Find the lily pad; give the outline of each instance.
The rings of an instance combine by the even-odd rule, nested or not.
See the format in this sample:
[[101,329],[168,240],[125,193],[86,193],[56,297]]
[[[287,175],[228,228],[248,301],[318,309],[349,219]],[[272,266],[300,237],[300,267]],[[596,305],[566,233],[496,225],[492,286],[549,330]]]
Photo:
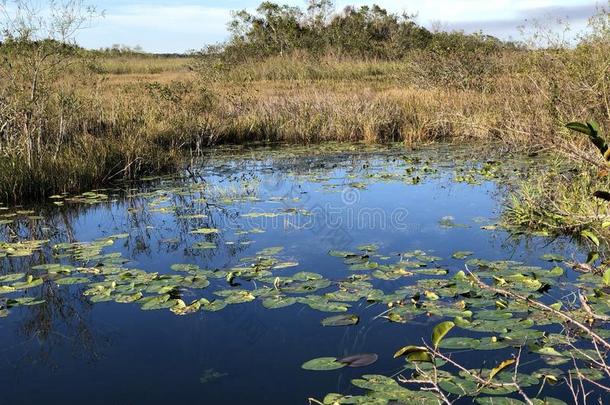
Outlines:
[[354,368],[363,367],[373,364],[378,360],[378,354],[359,354],[357,355],[353,355],[341,358],[336,360],[337,362],[345,364],[350,367]]
[[452,257],[455,259],[464,259],[474,254],[474,252],[468,251],[458,251],[454,253],[453,253]]
[[317,371],[327,371],[339,369],[345,367],[347,364],[336,361],[338,360],[334,357],[322,357],[314,359],[308,361],[302,365],[302,368],[306,370]]
[[347,326],[356,325],[359,321],[359,317],[355,315],[351,314],[344,314],[326,318],[321,321],[322,325],[326,327],[343,326]]

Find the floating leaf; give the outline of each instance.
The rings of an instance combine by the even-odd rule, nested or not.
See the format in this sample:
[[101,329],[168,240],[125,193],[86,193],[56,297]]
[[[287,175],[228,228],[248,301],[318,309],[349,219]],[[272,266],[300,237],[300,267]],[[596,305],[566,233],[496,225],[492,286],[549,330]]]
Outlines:
[[291,297],[279,296],[267,298],[262,303],[265,308],[270,309],[277,309],[287,307],[292,305],[297,302],[296,298]]
[[183,300],[177,300],[176,304],[169,309],[175,314],[182,316],[195,313],[199,310],[204,302],[207,302],[207,300],[203,301],[199,300],[193,301],[190,305],[186,305]]
[[542,355],[551,356],[555,356],[562,357],[563,355],[557,351],[557,350],[552,347],[544,347],[540,349],[535,352]]
[[373,364],[378,360],[378,354],[357,354],[359,355],[354,355],[341,358],[336,360],[337,362],[345,364],[350,367],[354,368],[363,367]]
[[201,250],[216,249],[217,247],[218,246],[214,243],[210,242],[197,242],[192,245],[192,248],[197,250]]
[[483,405],[526,405],[526,403],[517,399],[512,398],[494,397],[492,398],[488,397],[481,398],[477,398],[476,400],[478,404]]
[[165,305],[170,298],[170,294],[162,294],[164,295],[153,296],[144,298],[139,301],[142,303],[141,309],[145,310],[154,310],[164,308],[169,308]]
[[439,383],[440,388],[449,393],[456,395],[463,396],[467,396],[476,393],[478,386],[474,381],[471,380],[454,377],[450,380],[441,380]]
[[90,281],[88,278],[82,277],[64,277],[66,278],[62,278],[55,280],[55,283],[59,285],[67,285],[82,284],[86,283]]
[[272,247],[264,249],[261,251],[257,252],[257,256],[273,256],[278,254],[284,250],[284,248],[282,247]]
[[294,267],[298,266],[300,264],[297,262],[280,262],[272,267],[272,268],[277,270],[282,269]]
[[222,300],[214,300],[214,301],[207,303],[206,302],[203,306],[203,310],[211,312],[215,312],[219,311],[223,309],[227,306],[227,303]]
[[465,337],[456,337],[450,338],[443,339],[439,345],[440,348],[449,349],[459,350],[468,349],[472,349],[476,348],[480,345],[480,341],[476,339]]
[[379,249],[379,245],[375,244],[364,244],[366,245],[361,245],[357,247],[358,250],[366,252],[374,252],[378,250]]
[[13,282],[18,281],[26,277],[26,273],[15,273],[11,274],[8,274],[0,277],[0,282]]
[[563,262],[565,261],[565,257],[561,256],[563,255],[555,254],[546,254],[542,256],[541,255],[541,259],[545,261],[554,262]]
[[212,234],[216,234],[220,232],[219,229],[213,228],[201,228],[191,231],[191,234],[200,234],[205,235]]
[[318,358],[310,360],[303,364],[302,368],[306,370],[317,371],[327,371],[334,370],[342,368],[346,366],[346,364],[338,362],[335,357],[321,357],[323,358]]
[[464,259],[474,254],[474,252],[468,251],[458,251],[454,253],[453,253],[452,257],[455,259]]
[[355,315],[351,314],[343,314],[335,316],[326,318],[321,321],[322,325],[326,327],[345,326],[356,325],[359,321],[359,317]]

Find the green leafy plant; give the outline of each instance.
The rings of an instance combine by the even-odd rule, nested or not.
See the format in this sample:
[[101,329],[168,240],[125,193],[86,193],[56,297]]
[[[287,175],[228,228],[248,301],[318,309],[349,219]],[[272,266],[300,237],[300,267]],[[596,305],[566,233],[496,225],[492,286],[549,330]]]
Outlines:
[[587,135],[592,143],[598,148],[606,161],[610,161],[610,152],[608,144],[604,137],[601,134],[600,128],[598,123],[594,121],[590,121],[585,124],[576,122],[567,123],[566,127],[571,130],[582,133]]
[[[566,127],[571,130],[577,132],[587,135],[592,143],[597,147],[606,162],[610,162],[610,148],[605,138],[601,133],[600,127],[598,123],[594,121],[589,121],[586,123],[572,122],[567,124]],[[610,192],[600,190],[595,192],[593,195],[597,198],[607,201],[610,201]]]

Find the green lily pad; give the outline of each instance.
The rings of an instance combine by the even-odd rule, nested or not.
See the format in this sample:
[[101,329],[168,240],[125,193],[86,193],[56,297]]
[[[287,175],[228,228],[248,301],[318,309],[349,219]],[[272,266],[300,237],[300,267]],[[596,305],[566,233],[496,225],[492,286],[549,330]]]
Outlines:
[[317,371],[329,371],[339,369],[347,366],[347,364],[337,362],[337,359],[334,357],[322,357],[320,358],[313,359],[304,363],[301,367],[306,370]]
[[541,256],[541,260],[552,262],[563,262],[566,260],[564,256],[557,254],[545,254]]
[[346,326],[356,325],[359,321],[359,317],[355,315],[351,314],[343,314],[335,316],[326,318],[321,321],[322,325],[326,327]]
[[64,277],[66,278],[62,278],[55,280],[55,283],[59,285],[68,285],[81,284],[88,283],[90,280],[88,278],[82,277]]
[[455,259],[465,259],[468,257],[473,255],[474,253],[475,252],[467,251],[458,251],[454,253],[453,253],[452,257]]
[[481,342],[477,339],[470,338],[466,337],[453,337],[449,338],[443,339],[439,345],[440,348],[447,349],[459,350],[470,349],[474,349],[478,347]]
[[201,228],[191,231],[191,234],[201,234],[203,235],[216,234],[220,232],[220,230],[215,228]]

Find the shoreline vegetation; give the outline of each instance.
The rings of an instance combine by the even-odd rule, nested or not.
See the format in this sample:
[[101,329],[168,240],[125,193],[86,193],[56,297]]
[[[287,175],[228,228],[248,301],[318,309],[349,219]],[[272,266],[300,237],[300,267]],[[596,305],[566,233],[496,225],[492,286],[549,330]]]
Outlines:
[[92,9],[65,8],[52,22],[32,19],[25,7],[11,14],[4,10],[3,40],[0,46],[0,199],[14,204],[44,199],[54,194],[80,192],[123,180],[180,169],[186,155],[199,155],[206,149],[219,144],[354,142],[373,143],[402,142],[409,148],[436,142],[483,142],[498,150],[549,153],[570,162],[571,170],[553,168],[523,184],[509,202],[508,216],[513,224],[534,229],[545,227],[556,233],[579,232],[586,227],[604,235],[609,213],[605,202],[592,199],[592,191],[608,184],[602,161],[584,137],[565,128],[566,122],[595,120],[604,128],[610,128],[610,16],[603,7],[590,19],[588,30],[569,43],[561,35],[537,25],[523,42],[506,42],[484,34],[432,31],[417,25],[412,16],[392,14],[376,6],[333,10],[329,1],[314,1],[305,9],[262,2],[256,13],[236,12],[229,26],[232,36],[226,43],[186,55],[152,55],[121,47],[91,52],[74,45],[70,36],[98,14]]

